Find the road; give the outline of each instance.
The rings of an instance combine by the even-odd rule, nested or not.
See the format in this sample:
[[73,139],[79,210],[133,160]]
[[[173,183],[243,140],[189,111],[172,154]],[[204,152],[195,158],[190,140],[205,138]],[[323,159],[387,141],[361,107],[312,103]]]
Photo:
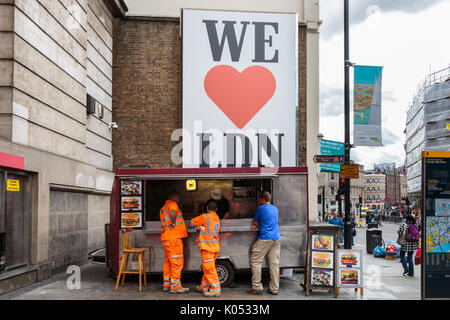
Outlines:
[[[69,275],[65,273],[54,274],[51,279],[46,280],[1,296],[0,300],[9,300],[46,299],[50,300],[107,299],[166,300],[193,299],[207,299],[196,292],[192,292],[195,286],[200,283],[201,274],[185,274],[182,279],[183,286],[191,288],[191,293],[180,295],[173,295],[161,291],[162,280],[160,275],[153,275],[149,277],[147,286],[139,294],[137,279],[129,275],[124,285],[117,292],[113,292],[114,282],[104,265],[94,264],[86,264],[81,267],[81,288],[69,290],[66,283]],[[364,290],[364,296],[362,297],[352,289],[341,289],[340,295],[337,299],[349,300],[396,299],[420,299],[420,266],[416,266],[416,277],[410,278],[402,276],[402,267],[398,260],[388,260],[374,257],[365,253],[365,228],[358,228],[354,249],[363,250]],[[212,299],[233,300],[312,300],[335,299],[332,294],[325,291],[313,291],[308,298],[299,284],[303,277],[303,273],[294,273],[293,278],[280,279],[280,288],[278,297],[265,293],[259,296],[249,295],[245,292],[251,288],[251,277],[250,273],[236,274],[235,282],[228,288],[222,288],[222,297]],[[381,227],[385,242],[396,239],[396,232],[399,224],[386,223]],[[266,274],[263,278],[263,283],[267,289],[269,279]]]

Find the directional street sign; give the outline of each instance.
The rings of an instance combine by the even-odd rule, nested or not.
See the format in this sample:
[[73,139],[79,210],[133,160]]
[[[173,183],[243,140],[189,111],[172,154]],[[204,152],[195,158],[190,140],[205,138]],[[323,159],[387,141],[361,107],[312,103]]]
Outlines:
[[[345,156],[345,145],[344,143],[322,139],[320,143],[320,150],[319,155],[335,156]],[[338,163],[331,162],[329,163],[320,163],[319,165],[321,172],[333,172],[340,173],[340,165],[345,162],[343,158],[342,161]]]
[[315,155],[313,159],[315,163],[343,163],[344,161],[344,156],[342,155]]

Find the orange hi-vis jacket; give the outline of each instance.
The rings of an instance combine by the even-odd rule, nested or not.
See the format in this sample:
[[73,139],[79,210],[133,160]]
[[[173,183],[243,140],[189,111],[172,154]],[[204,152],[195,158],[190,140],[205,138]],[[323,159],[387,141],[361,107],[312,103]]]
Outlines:
[[204,231],[200,231],[197,240],[197,244],[200,249],[208,251],[214,253],[220,252],[219,236],[220,226],[220,220],[218,216],[214,211],[209,213],[203,214],[195,218],[190,221],[190,226],[193,227],[202,226],[206,229]]
[[[162,207],[160,211],[161,229],[161,239],[162,241],[175,239],[179,239],[187,237],[187,232],[185,222],[183,218],[182,214],[176,202],[169,200],[167,200],[163,207]],[[176,228],[172,229],[170,227],[171,222],[170,213],[174,209],[177,213],[175,227]]]

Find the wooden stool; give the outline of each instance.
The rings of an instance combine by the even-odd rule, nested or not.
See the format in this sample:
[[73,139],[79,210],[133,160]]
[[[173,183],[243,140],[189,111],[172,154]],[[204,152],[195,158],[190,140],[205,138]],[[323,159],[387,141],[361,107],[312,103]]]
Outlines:
[[[139,274],[139,291],[142,291],[142,272],[144,277],[144,286],[146,286],[146,277],[145,254],[146,248],[135,248],[131,247],[131,234],[133,230],[132,228],[124,228],[121,230],[122,236],[122,250],[123,254],[116,285],[114,290],[117,291],[121,275],[122,279],[121,285],[125,284],[124,283],[126,273],[127,274]],[[128,262],[130,253],[134,255],[134,257],[138,254],[139,269],[128,269]]]

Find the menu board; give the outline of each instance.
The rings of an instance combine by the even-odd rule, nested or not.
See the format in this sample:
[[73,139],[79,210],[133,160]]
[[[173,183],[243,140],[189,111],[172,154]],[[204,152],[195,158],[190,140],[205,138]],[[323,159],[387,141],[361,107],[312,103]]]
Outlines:
[[335,236],[332,234],[310,234],[309,267],[309,271],[310,287],[315,288],[330,288],[335,287]]
[[343,250],[338,250],[338,287],[348,287],[357,288],[363,286],[362,257],[362,250]]
[[422,226],[422,261],[423,265],[422,272],[422,298],[426,299],[429,298],[450,298],[450,246],[449,242],[450,238],[450,152],[430,152],[426,151],[422,153],[423,159],[424,174],[422,178],[423,191]]
[[121,228],[133,228],[138,229],[143,227],[143,221],[142,223],[143,213],[143,208],[142,197],[143,193],[142,186],[142,181],[121,180],[120,183],[120,210],[121,214],[120,217],[121,221],[120,224]]

